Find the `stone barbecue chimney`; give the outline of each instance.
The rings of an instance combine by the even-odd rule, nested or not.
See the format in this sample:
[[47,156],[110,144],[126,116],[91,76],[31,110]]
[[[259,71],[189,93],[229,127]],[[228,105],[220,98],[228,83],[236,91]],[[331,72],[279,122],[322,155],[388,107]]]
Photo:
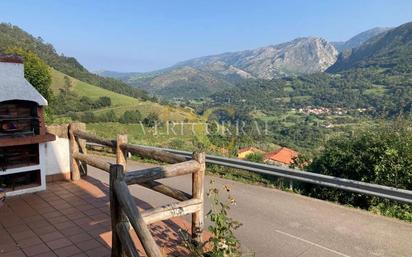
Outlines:
[[24,67],[23,60],[21,57],[14,55],[0,55],[0,102],[4,101],[15,100],[20,100],[31,101],[36,103],[40,106],[45,106],[48,104],[46,99],[24,78]]

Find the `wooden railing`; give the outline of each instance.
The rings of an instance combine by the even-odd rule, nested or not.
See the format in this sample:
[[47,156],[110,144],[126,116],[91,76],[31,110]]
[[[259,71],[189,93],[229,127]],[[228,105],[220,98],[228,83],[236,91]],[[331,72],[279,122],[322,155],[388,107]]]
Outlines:
[[[84,126],[74,123],[69,128],[72,180],[80,180],[81,171],[84,172],[86,164],[110,173],[110,199],[112,234],[112,257],[125,256],[140,256],[129,233],[131,226],[141,242],[148,257],[158,257],[162,256],[159,248],[149,230],[148,225],[155,222],[189,214],[192,214],[192,237],[195,243],[201,244],[204,225],[204,187],[205,153],[193,153],[192,160],[188,160],[184,157],[161,150],[128,144],[126,135],[118,135],[116,140],[108,140],[97,137],[84,131]],[[137,207],[134,199],[130,193],[128,185],[137,184],[181,201],[157,208],[141,211]],[[127,157],[128,153],[163,162],[168,164],[160,166],[148,168],[141,170],[125,172],[127,164]],[[192,174],[192,195],[161,183],[155,180],[178,176]],[[110,163],[103,158],[94,156],[88,154],[85,146],[86,141],[112,148],[116,154],[116,164]]]

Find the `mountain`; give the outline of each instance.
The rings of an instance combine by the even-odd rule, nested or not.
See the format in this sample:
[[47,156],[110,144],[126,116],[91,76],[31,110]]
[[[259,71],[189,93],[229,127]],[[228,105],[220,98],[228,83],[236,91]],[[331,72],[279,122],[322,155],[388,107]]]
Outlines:
[[412,21],[375,36],[363,43],[360,47],[345,51],[339,54],[338,60],[326,72],[279,78],[270,80],[258,79],[244,82],[229,90],[211,95],[212,106],[230,106],[238,110],[243,109],[247,112],[262,113],[272,115],[282,114],[288,111],[315,107],[320,108],[341,109],[353,113],[357,112],[375,117],[396,117],[412,113]]
[[149,73],[123,74],[108,72],[104,72],[100,74],[121,79],[130,85],[146,90],[151,93],[159,96],[168,98],[177,97],[185,97],[194,98],[207,96],[216,92],[223,91],[229,88],[233,88],[236,84],[249,79],[270,79],[293,75],[314,73],[323,71],[335,62],[338,54],[337,50],[329,43],[324,39],[313,37],[299,38],[289,42],[260,48],[252,50],[233,52],[197,58],[181,62],[169,68]]
[[137,72],[121,72],[105,70],[101,70],[99,71],[95,71],[94,73],[100,76],[107,78],[111,78],[118,79],[123,81],[128,79],[128,78],[141,75],[143,73]]
[[59,55],[51,44],[44,42],[42,38],[38,37],[35,37],[16,26],[4,23],[0,23],[0,53],[3,52],[9,48],[19,47],[34,52],[50,66],[70,76],[88,83],[122,94],[138,98],[148,98],[146,92],[132,87],[121,81],[110,78],[105,78],[97,75],[90,72],[84,67],[73,57],[67,57],[62,54]]
[[233,87],[234,85],[230,82],[216,75],[188,66],[181,66],[152,73],[136,75],[128,79],[127,84],[134,85],[153,94],[167,98],[181,97],[190,98],[199,98],[207,96],[213,93]]
[[335,64],[326,70],[333,73],[358,68],[380,68],[382,69],[391,68],[391,72],[398,70],[402,70],[403,74],[406,70],[411,70],[412,58],[412,21],[395,28],[371,38],[359,47],[342,53],[339,56]]
[[349,50],[353,48],[356,48],[360,46],[365,42],[371,38],[374,37],[391,29],[392,28],[384,27],[378,27],[371,29],[358,34],[354,36],[348,40],[344,42],[331,42],[339,52],[341,52],[345,50]]
[[307,37],[305,38],[299,38],[292,41],[276,45],[264,47],[256,49],[197,58],[177,64],[176,66],[188,66],[225,76],[234,75],[245,78],[255,78],[270,79],[289,75],[314,73],[323,71],[335,62],[338,53],[334,47],[324,39],[313,37]]

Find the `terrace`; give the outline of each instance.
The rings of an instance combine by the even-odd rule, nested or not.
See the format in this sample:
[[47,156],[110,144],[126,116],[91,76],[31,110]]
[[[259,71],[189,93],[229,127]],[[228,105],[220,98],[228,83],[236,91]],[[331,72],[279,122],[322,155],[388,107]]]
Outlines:
[[[40,256],[44,257],[53,256],[65,257],[69,256],[78,257],[82,256],[97,257],[110,256],[112,235],[111,229],[108,175],[99,170],[89,167],[89,176],[73,182],[61,181],[49,183],[46,191],[7,198],[6,204],[0,210],[0,257]],[[180,256],[184,255],[184,249],[180,248],[181,243],[178,239],[178,229],[190,230],[190,224],[182,218],[174,218],[167,221],[151,224],[150,228],[153,235],[162,252],[173,256]],[[148,199],[154,196],[146,190],[137,186],[131,189]],[[142,209],[154,208],[149,203],[135,198],[136,204]],[[145,256],[141,245],[135,233],[130,233],[141,255]],[[167,197],[163,197],[164,201],[167,202]]]
[[[201,162],[188,152],[151,148],[127,143],[127,137],[120,135],[115,139],[102,139],[86,132],[82,123],[69,126],[49,127],[48,131],[56,136],[56,140],[48,143],[48,157],[56,157],[56,150],[72,161],[60,161],[60,171],[70,170],[70,173],[51,174],[50,167],[58,167],[54,163],[46,162],[47,191],[8,197],[5,205],[0,210],[0,256],[120,256],[112,253],[113,249],[123,249],[128,241],[124,240],[112,246],[112,230],[125,237],[131,236],[131,245],[138,250],[138,256],[187,256],[178,235],[181,229],[188,231],[196,227],[189,223],[190,219],[176,218],[199,210],[199,198],[195,197],[193,176]],[[251,246],[261,256],[293,256],[369,256],[369,252],[379,250],[386,256],[406,256],[398,253],[410,253],[411,248],[408,240],[412,227],[408,224],[320,201],[287,193],[273,191],[266,188],[230,182],[238,202],[234,218],[248,224],[239,231],[240,239],[248,244],[246,248]],[[172,164],[154,168],[150,165],[131,161],[127,162],[128,171],[124,179],[132,196],[130,204],[111,198],[111,191],[122,189],[113,181],[112,168],[124,165],[127,153]],[[366,193],[374,194],[378,191],[387,198],[410,202],[410,191],[401,190],[331,177],[308,174],[317,179],[332,184],[344,183],[354,191],[361,186]],[[125,222],[113,215],[113,202],[131,219],[130,207],[138,206],[143,223],[159,253],[151,254],[147,252],[148,241],[141,240],[141,232],[119,230]],[[289,169],[208,155],[208,162],[257,171],[259,167],[284,172],[298,180],[303,176],[308,176],[307,172],[296,172]],[[116,160],[92,154],[91,148],[116,153]],[[167,209],[159,207],[170,203],[173,198],[181,201]],[[195,199],[187,201],[188,194],[191,190]],[[216,181],[221,186],[228,181]],[[89,142],[86,149],[85,139]],[[358,244],[363,247],[351,247]],[[115,162],[121,165],[110,165]],[[69,163],[71,167],[63,167]],[[65,146],[60,148],[55,145]]]

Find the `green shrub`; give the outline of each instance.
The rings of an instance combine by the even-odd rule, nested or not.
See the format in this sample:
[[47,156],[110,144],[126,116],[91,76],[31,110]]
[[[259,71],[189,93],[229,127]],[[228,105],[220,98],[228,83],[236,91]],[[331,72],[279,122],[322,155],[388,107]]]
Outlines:
[[108,107],[111,106],[112,102],[111,104],[111,98],[106,96],[101,96],[103,97],[99,97],[99,98],[95,103],[96,108]]
[[[308,171],[328,175],[382,185],[404,189],[412,189],[412,136],[410,123],[399,120],[389,125],[380,125],[372,129],[359,132],[350,137],[339,137],[329,141],[325,146],[324,150],[319,154],[307,168]],[[367,209],[372,209],[377,212],[384,214],[401,218],[407,219],[412,221],[412,205],[402,204],[396,202],[384,200],[380,198],[368,196],[362,194],[350,193],[340,190],[316,186],[311,186],[307,185],[303,187],[305,193],[319,198],[326,199]]]
[[148,114],[148,116],[143,119],[143,124],[147,126],[148,127],[153,127],[159,123],[160,121],[160,119],[157,113],[152,112]]
[[98,117],[98,121],[101,122],[116,122],[118,119],[114,111],[113,110],[109,110],[111,111],[106,112],[100,116]]
[[137,110],[133,111],[125,111],[123,115],[121,117],[119,121],[124,124],[138,123],[142,120],[142,116],[140,112]]

